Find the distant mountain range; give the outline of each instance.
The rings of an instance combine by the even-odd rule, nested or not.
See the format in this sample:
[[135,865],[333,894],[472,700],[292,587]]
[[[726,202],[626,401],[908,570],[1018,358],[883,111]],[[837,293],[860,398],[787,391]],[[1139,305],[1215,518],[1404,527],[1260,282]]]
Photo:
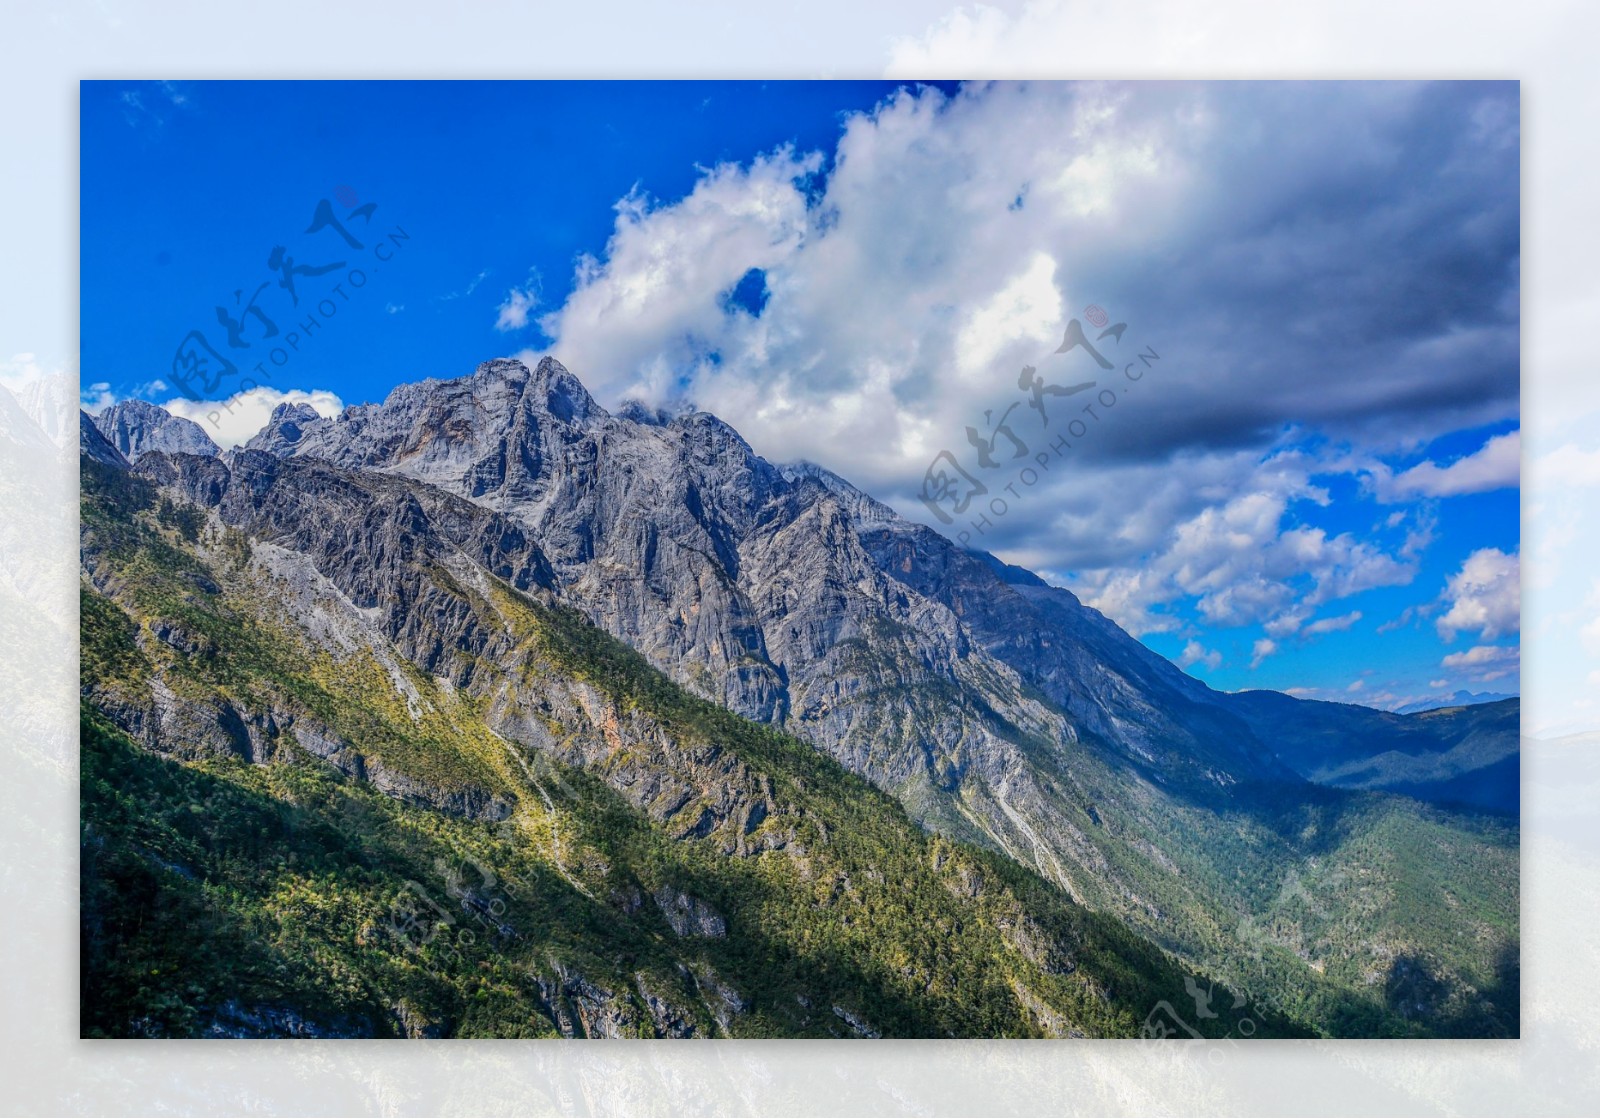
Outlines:
[[[1517,1028],[1517,699],[1411,714],[1205,687],[1064,590],[913,523],[818,465],[771,465],[714,415],[603,410],[566,368],[491,361],[466,378],[412,384],[332,419],[287,406],[244,448],[226,453],[145,405],[83,424],[86,731],[106,772],[165,797],[146,831],[117,781],[84,794],[122,870],[86,885],[87,1006],[103,988],[103,1032],[272,1034],[291,1019],[330,1033],[641,1033],[994,1035],[1138,1032],[1162,1002],[1213,1028],[1192,992],[1195,974],[1223,983],[1278,1033],[1515,1035]],[[177,891],[200,905],[213,881],[239,899],[240,936],[289,937],[283,891],[318,910],[323,949],[296,941],[292,981],[230,980],[221,964],[193,1014],[151,1018],[121,967],[152,946],[111,928],[133,890]],[[366,929],[396,874],[421,882],[420,831],[500,882],[529,873],[578,907],[562,917],[538,888],[520,902],[464,887],[453,920],[502,899],[511,918],[489,972],[514,959],[532,988],[494,987],[481,1014],[471,976],[449,966],[403,998],[406,951]],[[361,843],[329,835],[336,858],[299,839],[281,865],[256,834],[291,807],[314,832],[336,804],[359,806]],[[253,798],[233,816],[193,818],[164,806],[204,793]],[[988,980],[950,956],[957,943],[998,960]],[[363,845],[385,852],[359,884]]]
[[1459,690],[1448,696],[1437,696],[1419,700],[1396,707],[1394,711],[1398,714],[1412,714],[1449,707],[1460,707],[1500,702],[1505,700],[1518,698],[1515,694],[1484,692],[1478,693]]

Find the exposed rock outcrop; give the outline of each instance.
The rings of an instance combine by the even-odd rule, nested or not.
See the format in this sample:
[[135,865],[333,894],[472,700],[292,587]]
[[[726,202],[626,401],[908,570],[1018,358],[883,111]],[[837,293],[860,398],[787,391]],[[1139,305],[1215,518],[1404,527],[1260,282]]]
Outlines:
[[191,420],[174,415],[159,406],[138,399],[130,399],[111,405],[94,418],[95,425],[108,441],[130,462],[136,462],[147,453],[157,451],[215,457],[220,449],[200,425]]

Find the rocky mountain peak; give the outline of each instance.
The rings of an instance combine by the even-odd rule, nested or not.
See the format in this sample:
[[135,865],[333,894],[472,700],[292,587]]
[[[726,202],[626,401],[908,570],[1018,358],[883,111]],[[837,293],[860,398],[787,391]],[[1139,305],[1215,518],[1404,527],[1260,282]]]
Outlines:
[[582,382],[553,357],[546,356],[540,360],[530,379],[529,396],[538,391],[542,396],[532,401],[554,417],[567,423],[581,423],[593,418],[607,417],[608,413],[596,403]]
[[171,414],[163,408],[142,400],[129,399],[110,406],[94,418],[95,425],[111,444],[131,462],[136,462],[143,454],[153,451],[214,456],[220,452],[218,446],[197,423]]
[[[583,423],[593,418],[602,418],[608,415],[596,402],[581,381],[552,356],[544,356],[531,370],[521,359],[509,358],[494,359],[480,364],[468,381],[476,392],[492,397],[504,396],[519,399],[525,405],[566,423]],[[461,382],[432,382],[446,391]]]
[[307,423],[321,418],[321,414],[308,404],[302,402],[290,403],[285,402],[275,407],[270,417],[270,421]]
[[59,371],[34,380],[15,393],[18,403],[44,434],[58,447],[65,447],[70,438],[73,414],[79,411],[77,377]]
[[326,425],[332,423],[306,403],[281,403],[273,410],[267,424],[245,444],[246,448],[282,455],[286,454],[303,439],[306,433],[319,425]]
[[[337,420],[308,422],[298,443],[252,441],[263,450],[416,479],[502,514],[540,544],[562,598],[680,683],[739,714],[784,726],[886,786],[914,779],[944,783],[981,770],[987,781],[1011,781],[1036,741],[1072,742],[1091,734],[1153,780],[1203,797],[1222,796],[1236,783],[1293,780],[1290,770],[1253,725],[1265,716],[1189,676],[1061,588],[904,518],[848,481],[812,462],[775,468],[728,423],[705,411],[666,413],[633,403],[610,415],[560,362],[547,356],[532,367],[517,358],[487,361],[468,377],[398,386],[382,404],[350,408]],[[983,698],[970,712],[925,700],[953,688]],[[881,737],[885,717],[901,729],[892,748]],[[1043,808],[1036,827],[1053,827]]]
[[0,441],[16,452],[31,456],[50,455],[57,446],[49,433],[45,431],[20,400],[5,385],[0,385]]

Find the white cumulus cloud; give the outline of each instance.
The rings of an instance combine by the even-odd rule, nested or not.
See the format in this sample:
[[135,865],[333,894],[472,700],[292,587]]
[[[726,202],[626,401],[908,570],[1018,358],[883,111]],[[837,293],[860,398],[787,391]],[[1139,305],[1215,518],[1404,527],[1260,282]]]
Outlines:
[[1209,669],[1214,670],[1219,667],[1222,662],[1222,656],[1220,652],[1204,648],[1198,640],[1190,640],[1186,644],[1179,658],[1179,664],[1185,667],[1189,667],[1198,664],[1202,665]]
[[1307,637],[1347,630],[1356,622],[1360,621],[1363,615],[1361,611],[1357,610],[1344,615],[1320,619],[1305,626],[1301,633]]
[[1518,671],[1520,664],[1520,648],[1513,646],[1477,645],[1463,652],[1446,655],[1441,662],[1442,667],[1465,672],[1471,681],[1479,684],[1501,679]]
[[1461,570],[1448,578],[1443,598],[1450,606],[1435,623],[1439,633],[1446,641],[1453,641],[1460,632],[1474,633],[1484,640],[1493,640],[1503,634],[1518,632],[1520,622],[1520,563],[1518,555],[1505,553],[1496,548],[1484,548],[1475,551],[1464,561]]
[[[570,296],[537,319],[555,354],[611,406],[632,395],[654,405],[686,399],[728,420],[769,460],[817,460],[914,518],[934,522],[918,495],[930,463],[947,452],[973,471],[976,443],[1008,423],[1032,457],[1061,435],[1085,398],[1052,397],[1053,427],[1021,400],[1018,371],[1030,364],[1053,386],[1112,376],[1081,352],[1055,353],[1069,322],[1097,304],[1128,330],[1101,343],[1119,362],[1146,345],[1161,355],[1156,371],[1105,406],[1107,418],[964,542],[1048,574],[1136,633],[1185,631],[1190,610],[1207,627],[1265,626],[1269,640],[1290,638],[1324,606],[1373,588],[1410,583],[1435,535],[1430,513],[1418,512],[1402,544],[1319,526],[1316,510],[1330,501],[1325,474],[1369,475],[1420,500],[1515,479],[1515,433],[1459,461],[1385,474],[1382,462],[1441,435],[1514,418],[1519,405],[1516,274],[1518,202],[1515,86],[1305,83],[1266,90],[1243,83],[998,83],[970,83],[956,95],[906,88],[868,112],[847,115],[831,152],[779,148],[746,162],[705,167],[687,196],[663,202],[638,189],[620,201],[605,250],[578,263]],[[766,295],[758,314],[729,294],[755,276]],[[533,314],[508,297],[496,325],[514,328]],[[1424,134],[1441,154],[1421,170],[1408,154]],[[1338,445],[1339,463],[1294,447]],[[1459,273],[1469,226],[1473,274]],[[1013,443],[1001,437],[995,455],[1010,463]]]
[[530,320],[531,314],[540,302],[538,274],[534,272],[524,286],[511,288],[497,310],[495,329],[504,333],[524,329]]
[[335,416],[345,407],[339,397],[328,390],[281,390],[262,386],[216,401],[197,401],[182,397],[171,399],[160,405],[171,414],[192,420],[200,425],[211,439],[224,449],[244,443],[265,426],[273,410],[281,404],[308,404],[326,418]]

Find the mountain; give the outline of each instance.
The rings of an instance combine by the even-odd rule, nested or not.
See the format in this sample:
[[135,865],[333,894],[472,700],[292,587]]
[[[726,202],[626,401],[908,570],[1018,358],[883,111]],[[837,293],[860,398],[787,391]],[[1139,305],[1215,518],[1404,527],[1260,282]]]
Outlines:
[[7,447],[8,454],[55,455],[57,446],[35,421],[19,398],[9,389],[0,384],[0,439]]
[[[1211,692],[1065,591],[914,524],[818,466],[768,464],[727,425],[706,413],[606,412],[559,362],[537,365],[492,361],[467,378],[399,386],[383,404],[354,407],[333,419],[284,412],[246,449],[214,458],[149,453],[130,476],[150,504],[85,514],[85,572],[137,649],[187,661],[220,657],[255,633],[291,634],[326,689],[357,653],[384,666],[360,674],[369,703],[404,701],[384,732],[387,757],[318,730],[307,748],[356,780],[432,810],[493,815],[509,805],[519,786],[428,779],[452,736],[427,730],[429,710],[465,703],[460,732],[595,778],[680,843],[700,844],[737,820],[774,816],[722,771],[659,772],[665,736],[577,700],[568,683],[510,679],[524,649],[494,629],[539,624],[508,619],[504,594],[530,595],[608,665],[627,649],[647,691],[792,744],[898,803],[917,835],[1016,869],[1075,914],[1093,914],[1226,983],[1265,1011],[1326,1034],[1516,1033],[1516,823],[1415,802],[1340,769],[1364,758],[1450,754],[1464,739],[1440,720]],[[242,706],[240,693],[192,699],[162,676],[113,695],[92,689],[93,709],[144,749],[188,759],[196,747],[256,761],[275,758],[299,683]],[[96,532],[122,538],[132,521],[209,572],[157,595],[142,586],[157,563],[107,562]],[[209,634],[178,616],[202,592],[236,621]],[[1436,773],[1406,773],[1390,775],[1446,802]],[[1445,766],[1454,780],[1494,750],[1472,748]],[[601,736],[587,745],[571,722],[580,709]],[[1343,726],[1343,752],[1313,749]],[[1039,997],[1031,976],[1012,1010]]]
[[1413,714],[1445,707],[1460,707],[1497,702],[1518,697],[1512,694],[1487,692],[1479,693],[1460,690],[1448,696],[1438,696],[1413,702],[1394,708],[1397,714]]
[[112,405],[93,418],[95,425],[111,444],[131,462],[137,462],[141,456],[152,451],[161,451],[202,455],[215,455],[220,452],[217,446],[197,423],[171,414],[159,406],[131,398]]
[[1261,739],[1272,743],[1277,756],[1307,780],[1343,788],[1380,789],[1443,804],[1460,804],[1516,816],[1520,803],[1520,701],[1515,697],[1463,707],[1434,708],[1412,715],[1384,712],[1357,705],[1302,701],[1276,692],[1240,692],[1229,699]]
[[[808,746],[689,695],[551,596],[552,571],[536,544],[506,518],[420,483],[246,451],[219,459],[148,453],[135,472],[84,459],[83,1019],[88,1036],[1127,1036],[1195,979],[1170,957],[1006,859],[926,834],[889,798]],[[161,524],[162,497],[208,510],[203,521]],[[1251,1020],[1273,1036],[1304,1032],[1264,1007]]]
[[[0,386],[0,497],[9,513],[0,523],[0,645],[14,654],[0,660],[0,684],[14,700],[6,707],[6,734],[0,741],[10,761],[37,774],[62,772],[70,765],[71,749],[60,729],[59,711],[62,697],[71,695],[72,668],[56,657],[38,655],[38,650],[71,648],[74,620],[71,610],[74,582],[70,561],[74,529],[58,512],[70,498],[70,473],[62,469],[68,453],[37,424],[5,386]],[[26,787],[27,781],[7,778],[15,789]],[[38,399],[23,386],[21,397]]]
[[79,409],[76,378],[66,373],[58,372],[37,377],[17,391],[16,397],[21,406],[45,436],[59,447],[65,447],[70,436],[73,416]]
[[245,444],[247,448],[262,450],[281,455],[290,453],[301,438],[305,428],[323,419],[315,409],[305,403],[283,403],[275,407],[263,429]]
[[130,463],[122,453],[106,439],[97,426],[93,418],[80,410],[80,456],[110,466],[128,467]]

